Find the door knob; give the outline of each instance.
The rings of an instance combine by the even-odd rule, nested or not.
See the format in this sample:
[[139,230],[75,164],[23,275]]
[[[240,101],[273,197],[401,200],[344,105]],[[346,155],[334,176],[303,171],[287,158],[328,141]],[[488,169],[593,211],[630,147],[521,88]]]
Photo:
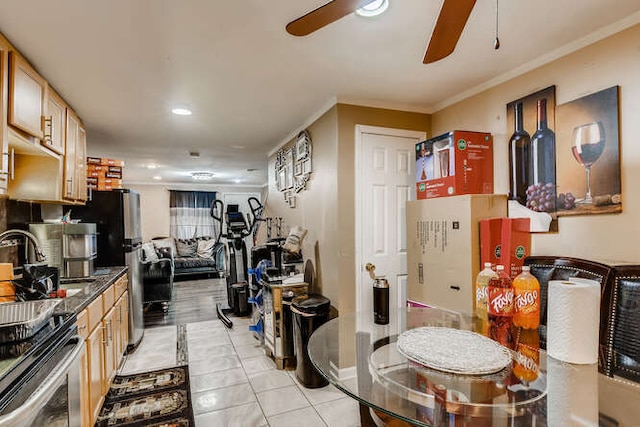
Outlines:
[[371,263],[367,263],[365,266],[366,272],[367,270],[369,274],[372,279],[374,280],[376,279],[375,272],[375,265]]

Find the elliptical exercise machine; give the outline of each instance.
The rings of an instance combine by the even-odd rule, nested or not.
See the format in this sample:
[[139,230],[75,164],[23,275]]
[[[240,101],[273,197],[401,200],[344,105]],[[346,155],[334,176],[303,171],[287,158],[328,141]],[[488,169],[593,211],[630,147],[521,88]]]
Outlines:
[[[250,314],[247,257],[247,247],[244,239],[255,231],[259,218],[262,213],[263,207],[256,198],[251,197],[248,201],[251,210],[250,225],[248,224],[244,214],[240,211],[238,205],[228,205],[223,217],[227,232],[221,235],[227,239],[227,263],[228,271],[226,275],[227,298],[228,308],[223,308],[218,303],[216,308],[218,316],[229,329],[234,323],[225,315],[232,313],[238,316],[245,316]],[[222,213],[225,209],[222,200],[215,200],[211,210],[211,216],[222,223]]]

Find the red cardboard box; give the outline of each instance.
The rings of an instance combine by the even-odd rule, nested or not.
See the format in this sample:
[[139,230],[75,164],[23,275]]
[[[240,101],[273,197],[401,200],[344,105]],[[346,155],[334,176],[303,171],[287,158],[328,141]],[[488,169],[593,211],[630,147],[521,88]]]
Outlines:
[[416,182],[417,200],[465,194],[493,194],[493,146],[492,135],[488,133],[465,131],[453,131],[416,144]]
[[531,236],[529,230],[530,222],[529,218],[494,218],[480,221],[481,268],[487,262],[491,262],[493,267],[498,264],[504,265],[505,271],[513,280],[521,271],[524,263],[524,259],[531,254]]
[[496,265],[501,264],[502,227],[502,218],[494,218],[490,219],[485,219],[480,221],[480,256],[481,262],[480,269],[483,269],[485,263],[490,262],[494,269]]

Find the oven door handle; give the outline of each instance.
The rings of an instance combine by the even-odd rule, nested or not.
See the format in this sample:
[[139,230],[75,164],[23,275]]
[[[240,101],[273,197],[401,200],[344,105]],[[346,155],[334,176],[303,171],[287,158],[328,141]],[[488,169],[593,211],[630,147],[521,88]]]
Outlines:
[[78,343],[62,361],[58,365],[57,369],[54,370],[36,390],[23,405],[11,412],[0,417],[0,427],[12,426],[31,425],[24,423],[38,413],[38,409],[42,408],[59,386],[63,384],[66,379],[66,375],[82,351],[84,346],[84,339],[78,335],[74,335],[69,339],[77,339]]

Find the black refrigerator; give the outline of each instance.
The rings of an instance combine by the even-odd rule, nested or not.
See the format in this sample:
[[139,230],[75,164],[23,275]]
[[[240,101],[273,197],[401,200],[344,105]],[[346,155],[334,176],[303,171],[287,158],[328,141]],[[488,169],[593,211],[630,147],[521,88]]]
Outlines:
[[127,189],[120,189],[109,191],[93,191],[85,206],[73,207],[73,216],[84,222],[96,223],[97,232],[97,257],[94,264],[98,267],[128,266],[129,328],[128,352],[135,349],[142,339],[144,331],[143,306],[143,291],[141,261],[140,253],[142,242],[141,232],[140,201],[139,192]]

